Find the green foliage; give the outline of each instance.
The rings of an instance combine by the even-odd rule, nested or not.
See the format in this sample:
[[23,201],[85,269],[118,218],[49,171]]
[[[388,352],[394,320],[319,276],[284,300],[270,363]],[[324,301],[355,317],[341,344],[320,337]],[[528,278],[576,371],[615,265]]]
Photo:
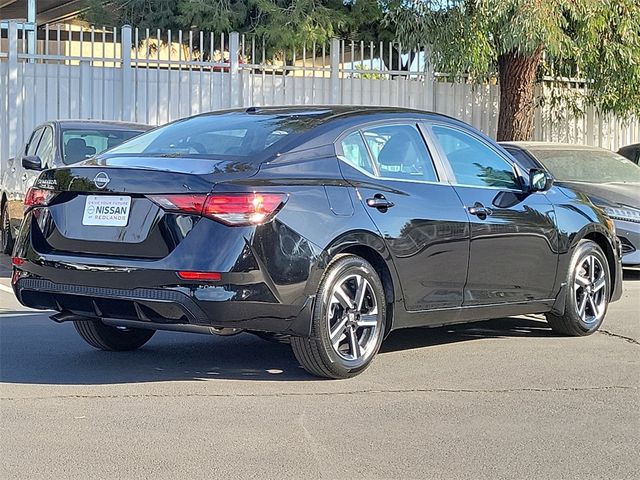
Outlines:
[[460,76],[466,74],[479,81],[485,81],[487,76],[496,74],[499,57],[513,53],[532,57],[536,51],[543,51],[546,57],[537,74],[558,77],[578,77],[586,79],[588,102],[595,105],[603,112],[614,112],[619,115],[640,114],[640,2],[634,0],[468,0],[390,0],[386,17],[386,25],[395,28],[399,38],[406,45],[432,45],[436,69]]
[[202,30],[208,32],[226,32],[255,33],[263,37],[271,49],[298,47],[304,43],[325,42],[333,36],[358,41],[388,41],[392,39],[393,30],[382,25],[384,16],[382,4],[377,0],[156,0],[87,0],[86,20],[95,25],[120,26],[126,24],[141,28],[162,29]]

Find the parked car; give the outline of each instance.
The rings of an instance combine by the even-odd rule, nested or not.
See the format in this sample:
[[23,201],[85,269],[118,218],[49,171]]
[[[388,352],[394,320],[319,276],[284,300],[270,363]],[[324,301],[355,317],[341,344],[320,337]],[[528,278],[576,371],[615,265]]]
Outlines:
[[618,150],[618,154],[619,154],[627,158],[633,162],[638,165],[640,164],[640,143],[634,144],[623,147]]
[[10,253],[14,239],[23,217],[23,203],[27,189],[32,185],[41,170],[77,163],[150,129],[147,125],[120,122],[85,120],[60,120],[48,122],[38,126],[30,135],[27,142],[16,157],[8,159],[0,183],[2,190],[0,194],[0,253]]
[[504,149],[469,125],[441,115],[391,108],[318,106],[310,107],[253,108],[210,113],[184,119],[142,135],[85,162],[44,171],[26,198],[27,213],[14,251],[12,284],[19,302],[32,308],[57,310],[54,321],[72,321],[83,340],[102,350],[131,350],[142,346],[160,329],[227,335],[246,331],[288,339],[300,363],[310,374],[341,379],[361,373],[370,363],[388,332],[401,328],[467,322],[509,315],[545,313],[552,330],[567,335],[589,335],[600,327],[610,302],[621,297],[620,247],[610,219],[586,198],[563,186],[554,186],[546,171],[521,169]]
[[634,267],[640,265],[640,167],[627,159],[611,151],[595,147],[539,142],[506,142],[502,144],[525,168],[543,169],[551,174],[557,183],[571,188],[588,196],[593,203],[601,207],[614,220],[617,234],[620,239],[623,253],[622,262],[624,267]]

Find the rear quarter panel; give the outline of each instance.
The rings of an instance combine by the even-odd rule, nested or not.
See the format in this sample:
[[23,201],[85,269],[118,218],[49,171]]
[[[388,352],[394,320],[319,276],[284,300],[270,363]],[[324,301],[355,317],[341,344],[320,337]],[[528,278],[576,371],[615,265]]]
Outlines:
[[[289,194],[286,206],[277,214],[276,221],[258,228],[255,233],[260,236],[269,235],[269,229],[279,229],[279,235],[272,237],[272,242],[253,242],[261,248],[270,245],[270,251],[263,251],[259,257],[265,260],[268,271],[276,286],[281,285],[282,294],[298,303],[304,298],[315,294],[323,273],[331,258],[341,251],[355,245],[365,245],[377,251],[382,258],[388,259],[387,266],[395,274],[394,266],[390,264],[390,256],[375,226],[365,211],[355,189],[341,178],[337,157],[325,157],[262,164],[259,173],[250,180],[250,185],[245,186],[238,182],[226,182],[215,186],[214,192],[236,190],[240,188],[254,188],[264,191]],[[292,270],[293,264],[298,266]]]

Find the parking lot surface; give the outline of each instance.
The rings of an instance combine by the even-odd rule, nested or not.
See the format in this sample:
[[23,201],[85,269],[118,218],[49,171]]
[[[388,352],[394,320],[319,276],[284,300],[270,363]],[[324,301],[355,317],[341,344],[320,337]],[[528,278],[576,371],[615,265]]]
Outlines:
[[46,314],[21,307],[10,292],[8,261],[2,256],[0,272],[0,478],[302,478],[348,479],[371,478],[577,478],[637,478],[640,460],[640,273],[626,272],[623,299],[612,305],[601,331],[587,338],[555,337],[540,316],[505,318],[473,324],[433,329],[413,329],[393,333],[383,345],[381,354],[364,374],[351,380],[333,381],[313,379],[298,366],[288,346],[266,342],[248,334],[222,338],[159,331],[140,351],[121,353],[98,352],[82,342],[71,324],[56,325]]

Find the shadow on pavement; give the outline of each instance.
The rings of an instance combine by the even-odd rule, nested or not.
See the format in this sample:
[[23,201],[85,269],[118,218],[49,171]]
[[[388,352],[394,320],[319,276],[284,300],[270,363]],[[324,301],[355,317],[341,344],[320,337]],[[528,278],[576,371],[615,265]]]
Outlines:
[[10,278],[11,274],[11,261],[10,256],[4,254],[0,254],[0,278]]
[[436,328],[413,328],[394,331],[385,341],[381,348],[381,353],[385,353],[452,343],[479,339],[496,338],[535,337],[554,337],[558,335],[553,333],[544,319],[535,317],[515,318],[508,317],[486,321],[454,325]]
[[[265,341],[248,333],[224,338],[204,335],[158,332],[147,345],[135,352],[102,352],[89,347],[77,334],[72,324],[55,325],[42,314],[26,315],[22,312],[16,312],[16,318],[5,312],[0,320],[0,381],[11,383],[77,385],[93,385],[212,379],[285,381],[316,380],[299,366],[289,346]],[[382,356],[386,353],[485,338],[554,336],[543,321],[528,317],[499,319],[471,324],[429,329],[416,328],[392,333],[382,346]]]
[[624,269],[623,272],[623,280],[626,281],[640,280],[640,269]]

